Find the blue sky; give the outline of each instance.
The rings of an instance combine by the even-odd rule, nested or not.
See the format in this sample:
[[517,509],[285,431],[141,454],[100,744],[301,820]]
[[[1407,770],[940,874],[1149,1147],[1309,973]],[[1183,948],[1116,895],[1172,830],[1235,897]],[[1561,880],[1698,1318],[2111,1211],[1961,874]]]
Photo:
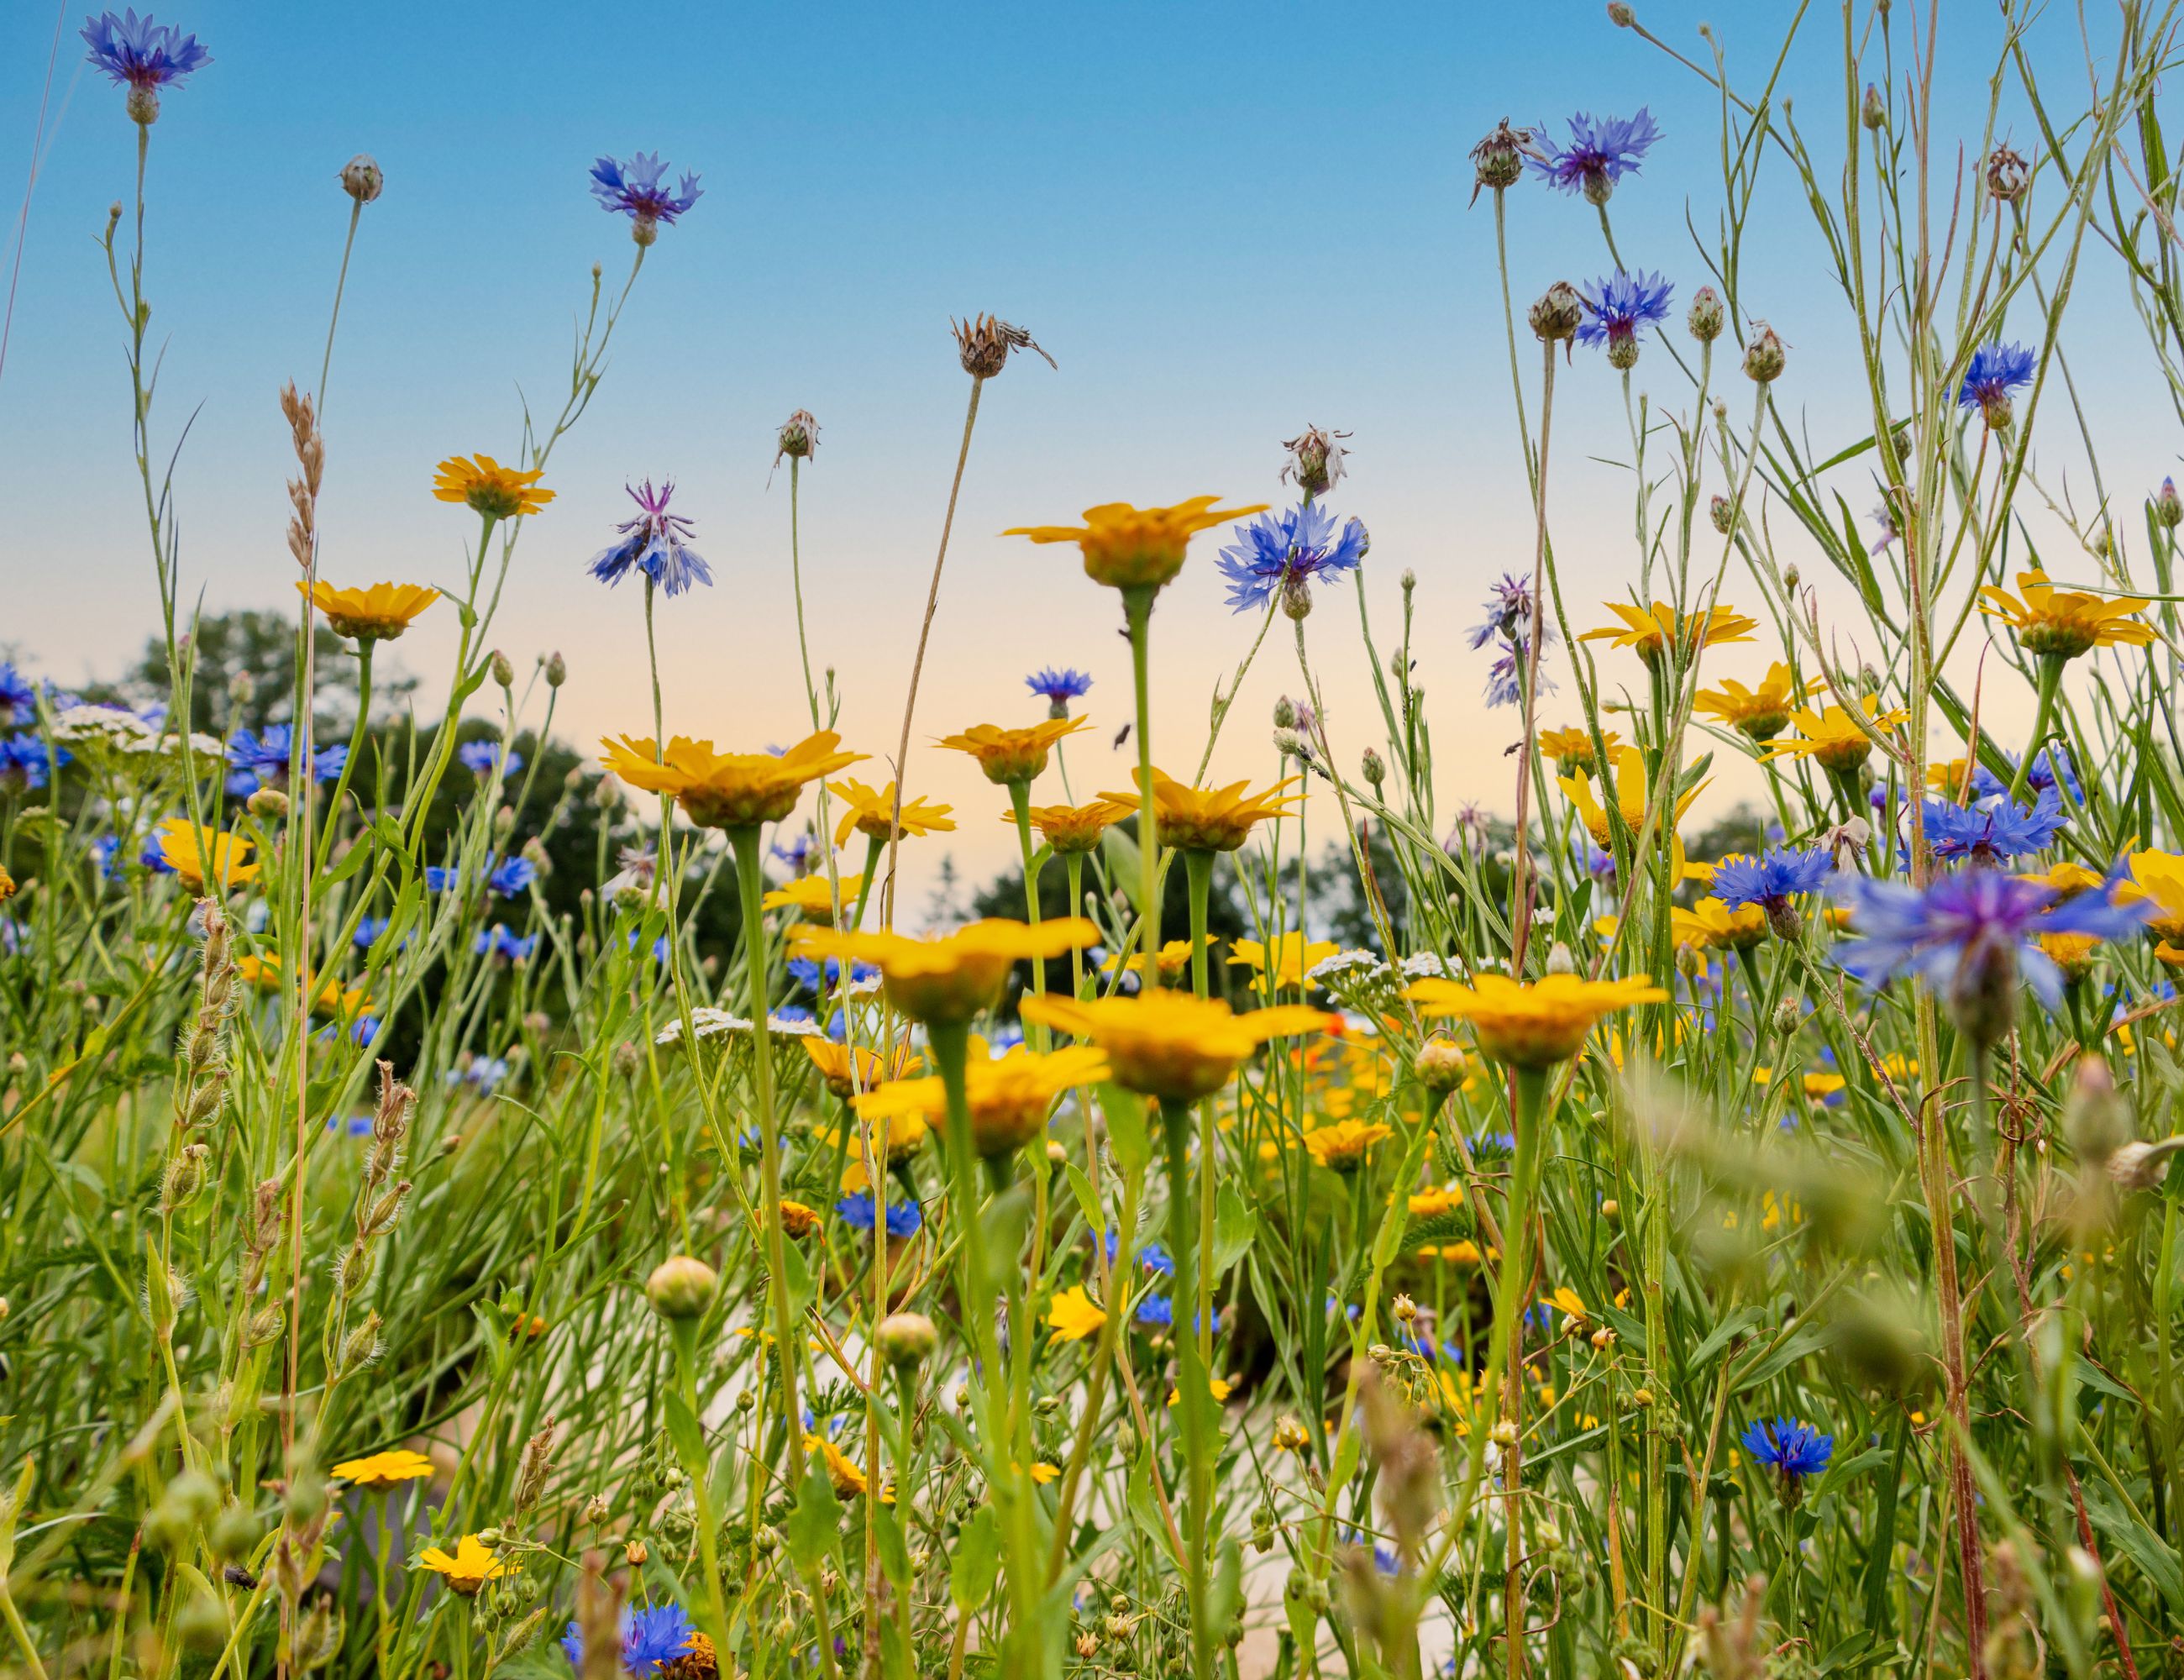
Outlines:
[[[1710,227],[1719,198],[1714,111],[1701,84],[1586,3],[1526,7],[1190,5],[715,8],[655,5],[633,23],[571,4],[281,8],[209,2],[170,14],[202,36],[215,62],[168,97],[153,135],[147,283],[166,359],[153,432],[164,448],[202,403],[177,475],[185,574],[211,608],[280,602],[291,592],[277,387],[315,378],[347,209],[334,175],[359,149],[378,157],[389,185],[363,220],[330,381],[324,573],[339,581],[452,579],[470,520],[427,495],[432,464],[458,451],[514,452],[521,395],[552,409],[593,261],[618,280],[632,247],[584,190],[593,156],[652,149],[701,173],[706,197],[648,258],[599,398],[552,463],[559,501],[526,531],[497,640],[518,660],[560,647],[572,669],[556,727],[576,739],[649,723],[640,601],[582,575],[621,515],[624,480],[671,476],[719,583],[665,610],[660,643],[671,728],[747,744],[784,737],[804,711],[788,609],[786,477],[766,483],[775,427],[801,406],[824,428],[803,506],[815,660],[839,668],[851,744],[890,751],[966,395],[947,319],[987,309],[1029,326],[1061,367],[1022,359],[988,390],[959,517],[916,735],[1036,715],[1020,677],[1050,661],[1089,667],[1100,734],[1123,720],[1128,675],[1112,608],[1061,554],[997,537],[1106,499],[1275,498],[1278,442],[1311,421],[1353,431],[1355,476],[1335,501],[1373,530],[1368,584],[1384,643],[1392,639],[1401,570],[1418,570],[1423,673],[1440,745],[1443,800],[1507,807],[1509,717],[1479,705],[1485,664],[1457,639],[1491,577],[1529,559],[1487,209],[1467,209],[1469,146],[1494,122],[1651,108],[1668,136],[1612,206],[1625,259],[1675,278],[1679,307],[1703,278],[1684,218]],[[114,669],[154,627],[156,606],[130,463],[121,325],[93,239],[131,181],[134,135],[118,93],[81,66],[69,9],[0,394],[0,482],[9,587],[0,642],[64,681]],[[1793,347],[1781,392],[1824,441],[1850,442],[1862,411],[1839,371],[1842,315],[1791,177],[1773,165],[1742,286]],[[1633,574],[1619,390],[1596,356],[1563,381],[1557,537],[1574,596],[1617,593]],[[1240,656],[1253,626],[1227,616],[1205,541],[1156,625],[1163,759],[1195,761],[1211,681]],[[1530,186],[1509,200],[1518,295],[1611,266],[1584,205]],[[56,14],[29,3],[0,15],[0,163],[20,192]],[[2137,487],[2173,466],[2170,422],[2149,369],[2114,367],[2102,388],[2115,481]],[[964,760],[918,748],[912,786],[959,805],[958,860],[981,870],[1007,853],[996,799]],[[1346,757],[1371,738],[1365,670],[1347,598],[1329,600],[1311,627]],[[1968,7],[1944,13],[1942,116],[1948,139],[1975,148],[1993,27]],[[1812,16],[1786,79],[1830,168],[1839,159],[1837,21]],[[1272,770],[1264,719],[1295,670],[1278,636],[1245,689],[1217,765],[1233,776]],[[1756,82],[1793,9],[1769,0],[1721,9],[1732,66]],[[399,646],[430,693],[453,645],[446,612]],[[1646,4],[1649,27],[1694,52],[1701,8]],[[2120,288],[2100,278],[2073,318],[2126,316]],[[1104,743],[1080,752],[1076,784],[1119,785]],[[2075,23],[2041,25],[2070,88]],[[1688,403],[1658,353],[1641,369],[1671,404]],[[2091,364],[2112,349],[2088,327],[2065,342]]]

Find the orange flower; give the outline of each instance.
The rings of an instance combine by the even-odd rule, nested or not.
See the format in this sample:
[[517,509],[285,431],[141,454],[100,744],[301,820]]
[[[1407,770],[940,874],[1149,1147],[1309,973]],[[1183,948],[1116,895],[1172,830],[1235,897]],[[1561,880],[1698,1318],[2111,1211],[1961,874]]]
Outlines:
[[[1183,785],[1155,766],[1151,771],[1157,837],[1161,843],[1181,850],[1234,851],[1243,845],[1254,825],[1265,819],[1284,815],[1306,796],[1284,792],[1303,780],[1294,776],[1255,794],[1245,794],[1248,779],[1214,789]],[[1134,807],[1139,800],[1137,793],[1102,793],[1101,798]]]
[[673,794],[692,822],[704,827],[734,828],[779,821],[794,809],[804,785],[862,759],[867,755],[838,751],[839,737],[830,731],[813,734],[782,754],[716,754],[710,741],[675,736],[661,755],[652,739],[626,737],[604,742],[603,765],[627,783],[652,792]]
[[1190,536],[1212,526],[1264,510],[1267,503],[1217,510],[1217,496],[1198,496],[1174,506],[1142,509],[1122,502],[1102,504],[1084,510],[1084,526],[1014,527],[1002,534],[1022,536],[1039,543],[1074,542],[1080,547],[1086,574],[1097,582],[1118,588],[1143,587],[1158,590],[1181,570]]
[[433,492],[437,500],[465,504],[491,519],[499,520],[535,513],[554,498],[555,492],[538,487],[543,469],[527,472],[501,466],[493,458],[481,453],[470,458],[451,457],[441,462],[436,470]]
[[939,738],[936,744],[973,755],[989,782],[1000,785],[1030,782],[1045,770],[1054,743],[1088,725],[1089,717],[1049,719],[1029,727],[1006,728],[989,724],[977,725],[964,732]]
[[337,588],[322,580],[309,587],[299,580],[296,587],[309,597],[336,635],[364,642],[395,639],[403,634],[411,622],[440,598],[440,591],[428,587],[383,582],[362,588]]

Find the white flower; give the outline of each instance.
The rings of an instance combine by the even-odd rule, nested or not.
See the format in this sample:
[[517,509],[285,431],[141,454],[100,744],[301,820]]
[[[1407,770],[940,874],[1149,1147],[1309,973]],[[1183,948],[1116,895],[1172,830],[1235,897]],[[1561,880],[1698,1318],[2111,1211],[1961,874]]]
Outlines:
[[[691,1010],[691,1024],[695,1037],[705,1039],[725,1034],[745,1034],[753,1030],[750,1020],[713,1006],[699,1006]],[[768,1017],[768,1027],[772,1033],[797,1037],[814,1036],[820,1031],[816,1022],[807,1017],[772,1015]],[[670,1020],[655,1035],[655,1043],[665,1047],[679,1043],[683,1031],[680,1017]]]

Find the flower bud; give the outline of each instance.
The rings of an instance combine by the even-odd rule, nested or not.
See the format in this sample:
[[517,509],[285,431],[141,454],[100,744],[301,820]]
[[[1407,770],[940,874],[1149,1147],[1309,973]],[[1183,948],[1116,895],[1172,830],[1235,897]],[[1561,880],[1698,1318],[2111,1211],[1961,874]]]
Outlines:
[[2109,1174],[2116,1186],[2126,1192],[2150,1189],[2160,1183],[2166,1173],[2169,1157],[2184,1144],[2184,1137],[2173,1137],[2156,1145],[2134,1140],[2118,1148],[2107,1161]]
[[1710,498],[1709,516],[1714,529],[1721,534],[1728,535],[1733,528],[1736,521],[1736,508],[1726,497],[1718,494]]
[[624,1554],[627,1561],[632,1567],[641,1567],[649,1559],[649,1547],[642,1538],[632,1538],[625,1544]]
[[1297,731],[1293,728],[1279,728],[1273,732],[1272,741],[1278,752],[1286,756],[1302,758],[1308,755],[1308,748]]
[[1499,192],[1513,185],[1521,176],[1524,156],[1532,147],[1531,131],[1513,128],[1505,117],[1497,126],[1473,147],[1469,155],[1476,170],[1473,201],[1482,188]]
[[899,1370],[911,1368],[929,1357],[937,1343],[938,1330],[933,1321],[923,1314],[908,1311],[892,1314],[879,1323],[875,1336],[876,1346],[890,1365]]
[[1773,328],[1761,321],[1754,323],[1756,331],[1747,346],[1742,364],[1747,375],[1759,383],[1769,383],[1784,370],[1786,359],[1783,343]]
[[1276,730],[1294,730],[1297,724],[1297,712],[1295,704],[1288,695],[1283,695],[1278,698],[1273,709],[1273,721]]
[[1434,1037],[1421,1045],[1413,1060],[1413,1071],[1420,1083],[1431,1092],[1442,1094],[1460,1087],[1467,1076],[1467,1060],[1458,1046],[1446,1038]]
[[511,688],[514,677],[514,669],[511,662],[502,650],[496,649],[492,652],[490,661],[491,675],[496,685],[504,689]]
[[797,462],[815,456],[819,424],[809,411],[800,409],[793,413],[778,430],[777,460],[783,457]]
[[1546,343],[1572,340],[1584,320],[1585,309],[1583,297],[1568,281],[1557,281],[1532,304],[1528,313],[1528,320],[1536,337]]
[[1619,1218],[1619,1202],[1613,1199],[1604,1199],[1598,1206],[1602,1218],[1612,1223]]
[[1377,789],[1384,783],[1386,776],[1386,766],[1381,756],[1374,748],[1368,747],[1363,750],[1361,766],[1363,777],[1368,783]]
[[227,692],[231,702],[238,708],[248,706],[254,699],[256,685],[254,677],[248,670],[235,671],[229,679]]
[[550,688],[558,689],[566,681],[567,672],[566,661],[561,653],[557,649],[549,654],[544,663],[543,672],[546,681]]
[[1869,131],[1879,131],[1886,125],[1887,116],[1884,97],[1876,85],[1869,82],[1864,91],[1861,109],[1861,121]]
[[383,191],[384,179],[382,169],[370,154],[360,153],[348,162],[340,171],[339,177],[343,190],[360,206],[375,201]]
[[2153,508],[2156,521],[2164,528],[2173,530],[2184,522],[2184,498],[2181,498],[2172,478],[2165,477],[2153,502]]
[[1624,0],[1610,0],[1606,8],[1612,25],[1619,28],[1630,29],[1635,27],[1635,20],[1634,8]]
[[1567,943],[1558,941],[1551,948],[1546,964],[1546,974],[1568,976],[1577,974],[1578,969],[1574,954]]
[[2126,1105],[2120,1098],[2107,1061],[2097,1054],[2081,1057],[2064,1108],[2064,1130],[2077,1156],[2089,1169],[2103,1167],[2120,1149],[2131,1141],[2134,1129]]
[[2010,147],[1997,147],[1990,155],[1986,164],[1986,179],[1991,195],[2003,203],[2014,204],[2022,199],[2029,186],[2030,170],[2025,159]]
[[278,788],[269,787],[261,787],[252,793],[246,802],[247,808],[252,815],[263,821],[278,821],[285,819],[288,814],[290,803],[287,794]]
[[699,1317],[707,1310],[717,1289],[717,1275],[711,1267],[691,1256],[679,1255],[666,1260],[650,1274],[645,1288],[648,1299],[655,1311],[664,1319],[677,1321]]

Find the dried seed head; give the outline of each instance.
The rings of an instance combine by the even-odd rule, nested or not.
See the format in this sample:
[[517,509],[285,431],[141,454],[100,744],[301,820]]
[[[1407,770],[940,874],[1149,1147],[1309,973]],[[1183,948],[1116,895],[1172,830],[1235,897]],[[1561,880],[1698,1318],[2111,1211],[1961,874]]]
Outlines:
[[381,168],[370,155],[359,153],[343,166],[338,175],[343,190],[360,205],[374,202],[383,192],[384,178]]
[[[793,413],[778,430],[776,466],[783,457],[796,462],[816,457],[820,425],[808,410],[800,409]],[[957,330],[960,344],[962,335],[960,326]]]
[[1861,110],[1861,120],[1867,130],[1877,131],[1886,126],[1887,120],[1886,106],[1884,97],[1876,85],[1869,82],[1864,91]]
[[1687,329],[1694,338],[1702,342],[1709,342],[1719,337],[1725,325],[1725,307],[1720,295],[1710,286],[1702,286],[1693,296],[1686,317]]
[[978,380],[994,377],[1002,371],[1011,353],[1028,348],[1047,361],[1050,368],[1056,365],[1050,355],[1035,342],[1027,330],[1004,321],[989,314],[951,322],[963,370]]
[[2023,198],[2029,186],[2030,170],[2025,159],[2010,147],[2002,146],[1996,148],[1988,157],[1986,166],[1986,181],[1991,194],[2003,203],[2014,204]]
[[1279,476],[1282,481],[1295,482],[1301,491],[1314,497],[1325,495],[1346,474],[1346,453],[1340,442],[1353,435],[1348,432],[1326,431],[1309,425],[1300,435],[1282,443],[1287,458]]
[[1748,377],[1760,383],[1769,383],[1782,373],[1786,361],[1785,348],[1778,334],[1765,321],[1753,321],[1754,334],[1747,345],[1743,361],[1743,370]]
[[519,1516],[534,1507],[542,1495],[551,1469],[554,1443],[555,1419],[550,1413],[543,1421],[542,1427],[527,1440],[521,1460],[513,1499],[513,1509]]
[[1582,295],[1568,282],[1557,281],[1530,306],[1527,319],[1536,337],[1545,342],[1571,341],[1584,320],[1585,308]]
[[1471,150],[1469,156],[1476,171],[1471,202],[1474,203],[1479,190],[1489,189],[1500,192],[1520,179],[1524,158],[1542,155],[1530,130],[1513,127],[1506,117]]

